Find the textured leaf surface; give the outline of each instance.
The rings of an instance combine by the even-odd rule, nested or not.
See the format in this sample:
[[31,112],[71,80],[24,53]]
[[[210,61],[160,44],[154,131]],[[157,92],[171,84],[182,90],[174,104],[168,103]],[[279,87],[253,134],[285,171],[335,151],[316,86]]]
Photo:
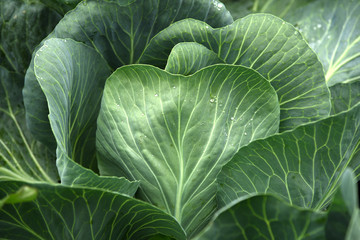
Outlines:
[[207,66],[213,65],[219,63],[224,63],[224,61],[219,58],[217,54],[200,44],[196,43],[188,42],[180,43],[176,45],[172,50],[169,56],[165,70],[171,73],[178,74],[186,75],[190,75],[203,68]]
[[[111,68],[115,69],[123,65],[135,63],[152,37],[175,21],[189,17],[206,21],[211,25],[215,27],[223,26],[232,23],[232,17],[222,4],[217,1],[209,0],[137,0],[130,4],[125,6],[120,5],[124,0],[96,0],[92,1],[83,1],[73,10],[67,14],[63,18],[56,27],[53,33],[48,37],[66,38],[70,38],[88,45],[94,48],[106,61]],[[51,142],[52,136],[48,119],[48,114],[47,103],[34,74],[32,61],[26,75],[25,82],[25,86],[23,91],[27,117],[27,122],[30,130],[36,138],[45,143]]]
[[95,50],[81,43],[76,42],[70,39],[65,40],[53,38],[46,41],[36,54],[35,61],[35,73],[45,95],[46,95],[50,113],[49,118],[52,129],[57,142],[57,158],[61,159],[63,155],[67,156],[84,166],[96,169],[95,146],[95,141],[96,121],[100,106],[100,102],[103,88],[106,78],[110,75],[110,71],[106,63]]
[[355,81],[348,83],[339,83],[334,85],[329,88],[331,93],[331,102],[332,106],[331,110],[331,114],[336,114],[341,112],[350,110],[355,105],[360,102],[360,79],[359,81]]
[[[106,239],[148,239],[155,235],[160,234],[173,237],[177,239],[185,239],[184,232],[177,222],[169,215],[149,204],[123,195],[100,191],[95,189],[77,188],[72,188],[60,185],[32,184],[31,187],[38,189],[38,195],[37,199],[31,202],[26,202],[18,204],[6,204],[0,211],[0,229],[1,237],[9,239]],[[0,182],[0,199],[16,190],[25,183],[21,182]]]
[[188,77],[173,75],[152,66],[140,65],[121,67],[107,80],[98,121],[97,140],[97,148],[100,155],[99,166],[100,172],[105,175],[124,175],[130,179],[141,180],[141,198],[154,204],[176,217],[190,234],[203,224],[216,207],[215,194],[215,178],[221,167],[241,147],[253,140],[273,134],[277,131],[279,122],[279,107],[275,91],[267,81],[254,71],[245,67],[220,65],[206,68]]
[[53,11],[47,8],[36,0],[30,1],[14,0],[10,1],[6,0],[0,0],[0,65],[3,66],[12,71],[24,74],[31,59],[31,54],[35,47],[54,27],[60,19],[59,15]]
[[360,30],[359,26],[360,22],[360,2],[355,0],[336,0],[332,1],[320,0],[307,5],[301,9],[293,10],[294,13],[288,19],[291,23],[296,24],[313,49],[318,55],[324,67],[327,84],[330,86],[340,82],[346,82],[360,79]]
[[360,138],[360,105],[349,111],[333,117],[300,127],[290,132],[283,133],[263,140],[256,141],[241,149],[227,165],[225,165],[218,177],[220,205],[224,205],[239,197],[254,193],[275,193],[295,205],[317,209],[321,209],[328,204],[338,184],[342,173],[347,166],[353,167],[355,171],[359,166],[359,159],[353,158],[355,151],[358,146]]
[[90,170],[83,167],[79,165],[71,159],[64,155],[62,155],[60,159],[57,160],[57,166],[59,171],[61,182],[64,185],[79,187],[79,186],[84,187],[96,189],[129,195],[130,196],[134,196],[139,186],[139,182],[136,181],[132,182],[122,177],[111,177],[99,176]]
[[161,32],[153,38],[140,60],[141,63],[149,63],[164,68],[172,47],[179,42],[196,42],[201,44],[216,53],[225,63],[246,66],[256,70],[270,81],[277,92],[281,107],[281,121],[280,130],[292,129],[300,124],[316,120],[328,116],[330,109],[329,93],[325,81],[322,66],[315,53],[311,50],[306,42],[293,26],[276,17],[265,14],[256,14],[238,20],[226,27],[215,30],[205,23],[191,19],[178,22]]
[[227,8],[231,13],[235,20],[236,19],[244,17],[249,14],[258,12],[263,13],[269,13],[277,16],[286,20],[289,16],[293,15],[295,10],[300,8],[316,0],[223,0]]
[[194,239],[199,240],[206,240],[210,239],[215,240],[225,239],[229,240],[248,239],[300,239],[324,239],[324,223],[326,220],[326,215],[312,210],[304,209],[289,205],[282,200],[270,195],[259,195],[235,201],[225,208],[221,209],[215,216],[213,221],[209,224],[199,236]]
[[35,180],[39,180],[49,182],[57,181],[56,168],[53,156],[48,149],[41,144],[31,139],[25,125],[25,114],[22,102],[21,89],[23,85],[23,79],[22,74],[11,72],[0,66],[0,179],[19,179],[30,182]]

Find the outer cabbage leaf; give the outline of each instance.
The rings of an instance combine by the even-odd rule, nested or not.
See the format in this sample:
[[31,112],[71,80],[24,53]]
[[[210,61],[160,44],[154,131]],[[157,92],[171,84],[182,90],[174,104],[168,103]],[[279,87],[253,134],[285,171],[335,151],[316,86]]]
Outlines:
[[269,13],[277,16],[286,20],[290,16],[298,9],[316,0],[225,0],[224,3],[231,13],[234,19],[242,18],[251,13],[259,12],[260,13]]
[[346,167],[351,167],[356,171],[360,168],[359,159],[355,154],[358,149],[360,137],[360,104],[349,111],[311,124],[299,127],[294,130],[253,142],[240,150],[228,164],[224,166],[218,177],[219,189],[218,195],[220,204],[224,205],[239,197],[255,193],[272,193],[280,196],[291,204],[309,208],[322,209],[328,205],[340,181],[342,174]]
[[0,65],[5,67],[11,71],[24,74],[31,59],[31,54],[35,47],[54,27],[60,19],[60,15],[47,8],[37,0],[30,1],[14,0],[10,1],[6,0],[0,0]]
[[[92,1],[84,1],[78,4],[76,8],[66,14],[56,27],[53,32],[48,38],[52,37],[63,38],[70,38],[88,45],[94,48],[105,60],[113,70],[123,65],[135,63],[152,37],[175,21],[185,18],[190,17],[206,21],[211,25],[215,27],[223,26],[232,23],[232,17],[221,2],[210,0],[137,0],[128,5],[123,6],[124,0],[96,0]],[[31,132],[39,140],[52,146],[55,142],[49,125],[47,103],[44,95],[37,81],[33,70],[34,66],[33,60],[35,56],[34,54],[32,61],[26,75],[23,93],[26,110],[27,123]]]
[[45,41],[43,46],[37,51],[34,64],[35,74],[47,99],[50,112],[49,117],[52,130],[57,142],[57,158],[60,159],[63,155],[67,156],[82,165],[96,170],[95,141],[96,121],[99,110],[103,87],[106,79],[111,73],[107,64],[94,49],[83,44],[74,41],[70,39],[59,39],[54,38]]
[[327,84],[330,86],[340,82],[349,82],[360,78],[360,28],[358,27],[360,23],[360,2],[352,0],[336,0],[332,1],[320,0],[307,5],[300,9],[293,10],[293,14],[289,15],[287,20],[296,25],[300,30],[311,46],[318,55],[324,67]]
[[[0,231],[1,237],[9,239],[121,239],[148,239],[159,234],[172,237],[178,239],[186,239],[183,230],[174,218],[151,205],[128,196],[114,193],[106,192],[96,189],[64,186],[39,183],[37,184],[28,184],[32,189],[36,189],[38,193],[36,200],[21,203],[5,204],[0,211]],[[6,182],[0,181],[0,199],[13,193],[22,186],[25,182]]]
[[33,140],[26,128],[25,115],[22,102],[21,89],[23,85],[23,78],[21,74],[9,71],[0,66],[0,153],[0,179],[13,179],[31,182],[36,180],[50,182],[57,181],[56,169],[54,161],[51,161],[53,156],[48,149],[41,144]]
[[241,198],[231,203],[217,212],[212,221],[195,240],[206,240],[210,239],[215,240],[225,239],[229,240],[248,239],[287,239],[291,240],[310,239],[324,239],[324,224],[326,220],[326,214],[319,212],[290,205],[284,201],[274,196],[268,195],[257,195],[257,196]]
[[269,80],[277,92],[281,107],[280,131],[291,129],[301,124],[328,117],[330,110],[329,92],[325,80],[322,66],[318,58],[295,28],[291,25],[276,17],[266,14],[255,14],[236,21],[232,24],[223,28],[214,29],[205,23],[191,19],[180,21],[165,29],[153,38],[141,58],[139,62],[164,67],[173,46],[180,42],[198,42],[214,52],[226,63],[247,66],[259,72],[264,77]]
[[253,70],[238,66],[219,65],[206,68],[188,77],[170,74],[155,67],[142,65],[120,67],[106,82],[102,104],[98,120],[97,139],[97,148],[99,155],[99,169],[102,174],[124,176],[132,180],[137,179],[141,181],[139,197],[156,205],[175,216],[190,235],[204,224],[216,208],[215,194],[216,190],[215,179],[222,165],[229,160],[238,149],[253,140],[274,134],[278,130],[279,118],[279,106],[276,94],[270,83]]

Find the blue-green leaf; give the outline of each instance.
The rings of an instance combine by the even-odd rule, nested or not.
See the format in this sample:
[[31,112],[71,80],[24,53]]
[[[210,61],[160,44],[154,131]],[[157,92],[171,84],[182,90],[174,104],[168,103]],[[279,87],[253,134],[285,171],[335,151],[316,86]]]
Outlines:
[[309,208],[322,209],[328,205],[340,181],[342,174],[348,166],[358,171],[360,158],[354,157],[360,141],[360,106],[358,105],[350,111],[310,124],[299,127],[294,130],[273,136],[263,140],[256,141],[241,149],[234,157],[222,170],[218,177],[219,187],[218,197],[222,206],[240,197],[255,193],[272,193],[280,196],[291,204]]
[[326,84],[322,66],[316,55],[296,29],[291,25],[276,17],[266,14],[254,14],[238,20],[226,27],[214,29],[205,23],[191,19],[180,21],[165,29],[153,38],[139,61],[143,63],[164,67],[171,50],[175,44],[182,42],[198,42],[217,54],[225,63],[247,66],[257,71],[264,77],[269,80],[277,92],[281,108],[281,122],[280,131],[291,129],[301,124],[327,117],[330,111],[329,91]]
[[241,198],[231,203],[217,212],[212,221],[195,240],[219,240],[224,239],[228,240],[249,239],[279,239],[283,240],[318,239],[324,239],[324,227],[326,219],[326,214],[308,209],[305,209],[290,205],[284,201],[272,195],[257,195],[257,196]]
[[[70,38],[76,41],[81,42],[95,49],[113,70],[123,65],[135,63],[144,50],[152,37],[175,21],[190,17],[205,21],[215,27],[220,27],[232,23],[232,17],[222,4],[216,0],[137,0],[128,5],[124,5],[124,0],[94,0],[92,1],[83,1],[78,4],[76,8],[67,13],[48,37],[66,38]],[[48,115],[47,102],[35,76],[34,71],[33,55],[32,61],[26,74],[25,85],[23,92],[26,111],[27,123],[32,134],[39,140],[50,145],[54,145],[55,141],[49,124]]]
[[217,54],[200,44],[196,43],[188,42],[180,43],[176,45],[172,50],[169,56],[165,70],[171,73],[178,74],[186,75],[190,75],[203,68],[207,66],[213,65],[219,63],[224,63],[224,61],[219,58]]
[[279,106],[276,94],[269,82],[253,70],[239,66],[217,65],[203,69],[190,76],[175,75],[151,66],[141,65],[121,67],[107,80],[98,121],[97,138],[97,148],[100,156],[99,161],[100,172],[105,175],[125,176],[132,180],[141,180],[139,197],[156,205],[176,217],[190,235],[196,232],[208,219],[216,209],[215,195],[216,191],[215,179],[222,165],[228,161],[239,148],[258,138],[262,138],[273,134],[278,131],[279,117]]
[[[0,234],[2,238],[23,240],[34,239],[135,239],[147,239],[159,234],[178,239],[185,239],[185,235],[183,230],[174,218],[151,205],[128,196],[109,192],[105,192],[97,189],[78,187],[72,187],[40,183],[28,185],[33,189],[37,189],[38,194],[35,200],[28,202],[5,204],[0,211]],[[0,181],[0,199],[14,192],[22,186],[25,182],[6,182]]]

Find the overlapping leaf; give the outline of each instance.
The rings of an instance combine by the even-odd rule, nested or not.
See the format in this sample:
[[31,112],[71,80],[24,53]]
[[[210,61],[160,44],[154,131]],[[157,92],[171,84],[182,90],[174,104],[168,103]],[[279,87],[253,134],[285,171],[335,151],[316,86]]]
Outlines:
[[0,179],[14,179],[26,181],[43,181],[50,182],[57,181],[57,178],[53,156],[48,149],[41,144],[34,141],[29,137],[30,133],[26,131],[24,115],[25,116],[22,102],[21,89],[23,85],[23,78],[21,74],[9,71],[0,66],[0,152]]
[[[38,193],[37,199],[30,202],[7,204],[0,210],[0,229],[1,237],[9,239],[112,239],[148,239],[159,234],[177,239],[185,239],[185,235],[182,229],[174,218],[151,205],[127,196],[89,188],[70,187],[58,185],[40,184],[31,184],[30,187],[37,189]],[[17,191],[24,183],[22,182],[0,182],[0,199]]]
[[110,75],[110,71],[106,63],[95,50],[81,43],[76,42],[70,39],[66,40],[53,38],[44,42],[44,45],[37,51],[35,59],[35,74],[47,99],[50,112],[49,118],[52,129],[57,142],[57,158],[60,159],[65,155],[84,166],[96,169],[95,148],[95,141],[96,121],[100,106],[100,100],[102,95],[102,91],[106,78]]
[[279,106],[276,94],[270,83],[253,70],[244,67],[220,65],[206,68],[188,77],[173,75],[152,66],[140,65],[133,65],[118,69],[106,82],[102,104],[98,120],[97,147],[100,156],[99,161],[100,173],[107,175],[124,175],[131,179],[138,179],[141,183],[140,197],[160,207],[177,218],[190,235],[202,225],[216,208],[215,193],[215,178],[222,165],[229,160],[238,149],[253,140],[274,134],[278,130],[279,116]]
[[260,195],[256,196],[242,198],[233,202],[226,207],[220,210],[215,216],[213,220],[204,230],[200,235],[195,238],[197,240],[206,240],[210,239],[215,240],[228,239],[226,240],[249,239],[287,239],[291,240],[310,239],[324,239],[324,224],[326,220],[326,214],[307,209],[298,208],[290,205],[284,201],[274,196],[268,195]]
[[222,206],[241,196],[256,193],[273,193],[278,195],[295,205],[317,209],[321,209],[328,204],[339,182],[341,175],[348,165],[356,171],[360,166],[358,157],[354,157],[359,144],[360,136],[360,105],[349,111],[317,122],[300,127],[292,131],[280,134],[266,139],[253,142],[239,151],[229,163],[225,165],[218,177],[219,187],[219,199]]
[[340,82],[352,81],[360,78],[360,30],[358,26],[360,23],[360,2],[352,0],[336,0],[332,1],[320,0],[307,5],[300,9],[293,9],[293,14],[288,16],[287,20],[298,26],[301,32],[318,55],[324,67],[327,84],[330,86]]
[[172,47],[179,42],[198,42],[217,54],[225,63],[246,66],[256,70],[270,81],[277,92],[281,107],[281,122],[280,129],[285,130],[293,128],[303,123],[310,122],[328,116],[330,109],[329,93],[325,81],[322,66],[317,57],[294,27],[280,19],[266,14],[256,14],[238,20],[226,27],[215,30],[205,23],[194,20],[184,20],[176,23],[161,32],[152,40],[139,61],[143,63],[149,63],[164,68]]
[[[95,0],[93,1],[83,1],[73,10],[67,14],[63,18],[56,27],[53,33],[48,37],[66,38],[70,38],[88,45],[94,48],[106,61],[111,68],[115,69],[123,65],[135,63],[152,37],[175,21],[185,18],[190,17],[206,21],[211,25],[215,27],[224,26],[232,22],[232,17],[221,2],[209,0],[137,0],[127,5],[122,5],[127,1],[121,0]],[[34,74],[32,61],[26,75],[25,82],[25,87],[23,91],[27,117],[27,122],[30,130],[36,138],[43,142],[54,142],[47,115],[48,115],[47,103],[44,95],[41,90]]]
[[176,45],[172,50],[169,56],[165,70],[171,73],[178,74],[186,75],[190,75],[203,68],[212,65],[219,63],[224,63],[214,52],[208,49],[202,45],[197,43],[189,42],[181,43]]

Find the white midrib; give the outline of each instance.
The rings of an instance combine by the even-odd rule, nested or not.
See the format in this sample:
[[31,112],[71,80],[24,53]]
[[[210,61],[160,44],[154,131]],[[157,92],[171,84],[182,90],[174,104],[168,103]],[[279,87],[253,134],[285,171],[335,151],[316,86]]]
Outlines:
[[178,110],[178,133],[177,135],[179,147],[178,146],[179,152],[179,159],[180,163],[179,170],[179,184],[177,190],[176,196],[175,211],[175,218],[181,223],[182,214],[181,207],[182,194],[183,190],[184,172],[184,167],[182,146],[181,135],[181,106],[180,108],[181,100],[180,98],[181,94],[181,88],[179,85]]

